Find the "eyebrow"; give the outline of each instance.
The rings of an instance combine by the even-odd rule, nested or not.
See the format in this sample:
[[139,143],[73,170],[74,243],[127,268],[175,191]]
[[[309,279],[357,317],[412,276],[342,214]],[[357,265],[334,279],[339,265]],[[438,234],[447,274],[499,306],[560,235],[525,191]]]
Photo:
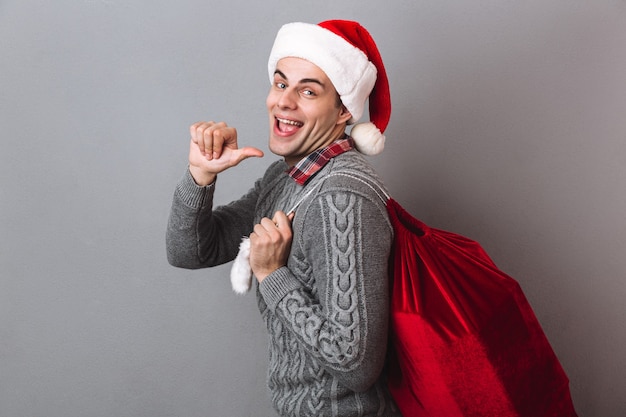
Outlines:
[[[320,80],[313,78],[304,78],[299,81],[299,84],[314,83],[320,85],[320,86],[325,88],[325,84],[320,81]],[[281,71],[277,69],[274,72],[275,76],[277,74],[281,77],[286,80],[288,80],[288,77]]]

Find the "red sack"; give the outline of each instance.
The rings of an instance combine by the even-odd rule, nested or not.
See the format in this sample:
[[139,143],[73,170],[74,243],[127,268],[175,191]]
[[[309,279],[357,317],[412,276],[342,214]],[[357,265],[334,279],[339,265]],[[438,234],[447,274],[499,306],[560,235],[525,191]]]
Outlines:
[[391,308],[389,388],[404,417],[461,417],[475,416],[514,417],[576,417],[570,394],[568,379],[552,349],[518,283],[497,268],[479,244],[460,235],[429,227],[412,217],[394,199],[388,199],[387,207],[395,233],[395,239],[390,260],[391,294]]

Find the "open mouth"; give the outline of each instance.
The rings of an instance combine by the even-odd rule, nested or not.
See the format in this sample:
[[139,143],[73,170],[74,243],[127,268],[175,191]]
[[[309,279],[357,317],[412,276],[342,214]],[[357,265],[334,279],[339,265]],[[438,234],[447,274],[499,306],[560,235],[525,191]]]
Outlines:
[[303,123],[298,121],[282,118],[276,117],[276,126],[279,131],[283,133],[292,133],[294,132],[303,126]]

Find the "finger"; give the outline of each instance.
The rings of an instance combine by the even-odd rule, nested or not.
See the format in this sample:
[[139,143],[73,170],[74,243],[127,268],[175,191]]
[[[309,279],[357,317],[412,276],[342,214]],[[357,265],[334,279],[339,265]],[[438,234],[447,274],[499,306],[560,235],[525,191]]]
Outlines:
[[208,160],[212,160],[213,146],[213,133],[215,129],[214,125],[211,125],[202,130],[200,142],[202,143],[201,149],[204,155]]
[[261,219],[259,225],[263,228],[265,232],[270,233],[275,232],[278,226],[277,222],[273,219],[270,219],[266,217],[266,218]]
[[191,138],[196,144],[198,140],[197,135],[198,126],[205,122],[197,122],[193,124],[192,124],[189,129]]
[[203,121],[204,122],[198,122],[191,125],[190,130],[191,137],[193,141],[198,147],[201,154],[205,156],[204,134],[205,130],[209,128],[215,123],[211,121],[207,122]]
[[202,140],[204,153],[203,153],[207,160],[211,160],[213,159],[214,135],[214,129],[215,128],[211,127],[203,131],[202,136]]
[[[208,160],[217,159],[221,156],[221,150],[223,147],[223,142],[229,138],[232,133],[228,133],[231,131],[235,131],[235,136],[237,131],[233,128],[229,128],[224,122],[220,122],[211,125],[204,133],[205,149],[205,155]],[[217,156],[216,156],[215,152],[216,148],[220,150]]]
[[276,231],[275,225],[268,219],[264,219],[265,220],[269,221],[271,225],[265,224],[262,219],[260,223],[256,224],[253,229],[253,232],[249,236],[252,247],[256,247],[261,244],[266,244],[272,240],[268,228],[273,227],[275,233]]
[[201,135],[203,131],[212,126],[216,123],[212,121],[201,121],[195,123],[190,126],[190,135],[194,138],[198,139]]
[[224,147],[228,146],[234,149],[237,149],[237,132],[235,128],[225,126],[217,128],[213,131],[213,149],[212,156],[214,159],[218,159],[221,157]]
[[[289,231],[291,230],[291,218],[281,211],[277,211],[274,216],[272,220],[275,224],[278,229],[282,232]],[[294,216],[289,215],[292,217]]]
[[284,212],[282,211],[276,211],[272,219],[272,220],[279,228],[281,224],[282,225],[284,226],[288,221],[286,216]]

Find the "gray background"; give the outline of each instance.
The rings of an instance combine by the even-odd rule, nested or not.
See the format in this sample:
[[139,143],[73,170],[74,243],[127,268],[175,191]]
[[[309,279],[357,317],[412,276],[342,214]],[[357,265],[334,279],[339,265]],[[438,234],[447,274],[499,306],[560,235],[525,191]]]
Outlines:
[[[119,417],[272,416],[265,390],[266,336],[252,296],[236,297],[229,288],[228,267],[189,272],[171,267],[165,261],[164,232],[173,188],[186,167],[189,124],[202,119],[225,120],[239,129],[241,143],[266,149],[267,125],[264,102],[268,86],[266,59],[276,30],[289,20],[316,22],[333,17],[359,20],[374,34],[387,66],[394,104],[386,151],[373,159],[391,192],[410,212],[430,224],[478,239],[500,267],[520,282],[571,380],[572,394],[581,417],[620,417],[626,414],[626,217],[626,2],[614,0],[448,1],[243,1],[1,0],[0,5],[0,305],[0,417]],[[218,203],[240,196],[273,159],[272,155],[243,164],[220,178]]]

